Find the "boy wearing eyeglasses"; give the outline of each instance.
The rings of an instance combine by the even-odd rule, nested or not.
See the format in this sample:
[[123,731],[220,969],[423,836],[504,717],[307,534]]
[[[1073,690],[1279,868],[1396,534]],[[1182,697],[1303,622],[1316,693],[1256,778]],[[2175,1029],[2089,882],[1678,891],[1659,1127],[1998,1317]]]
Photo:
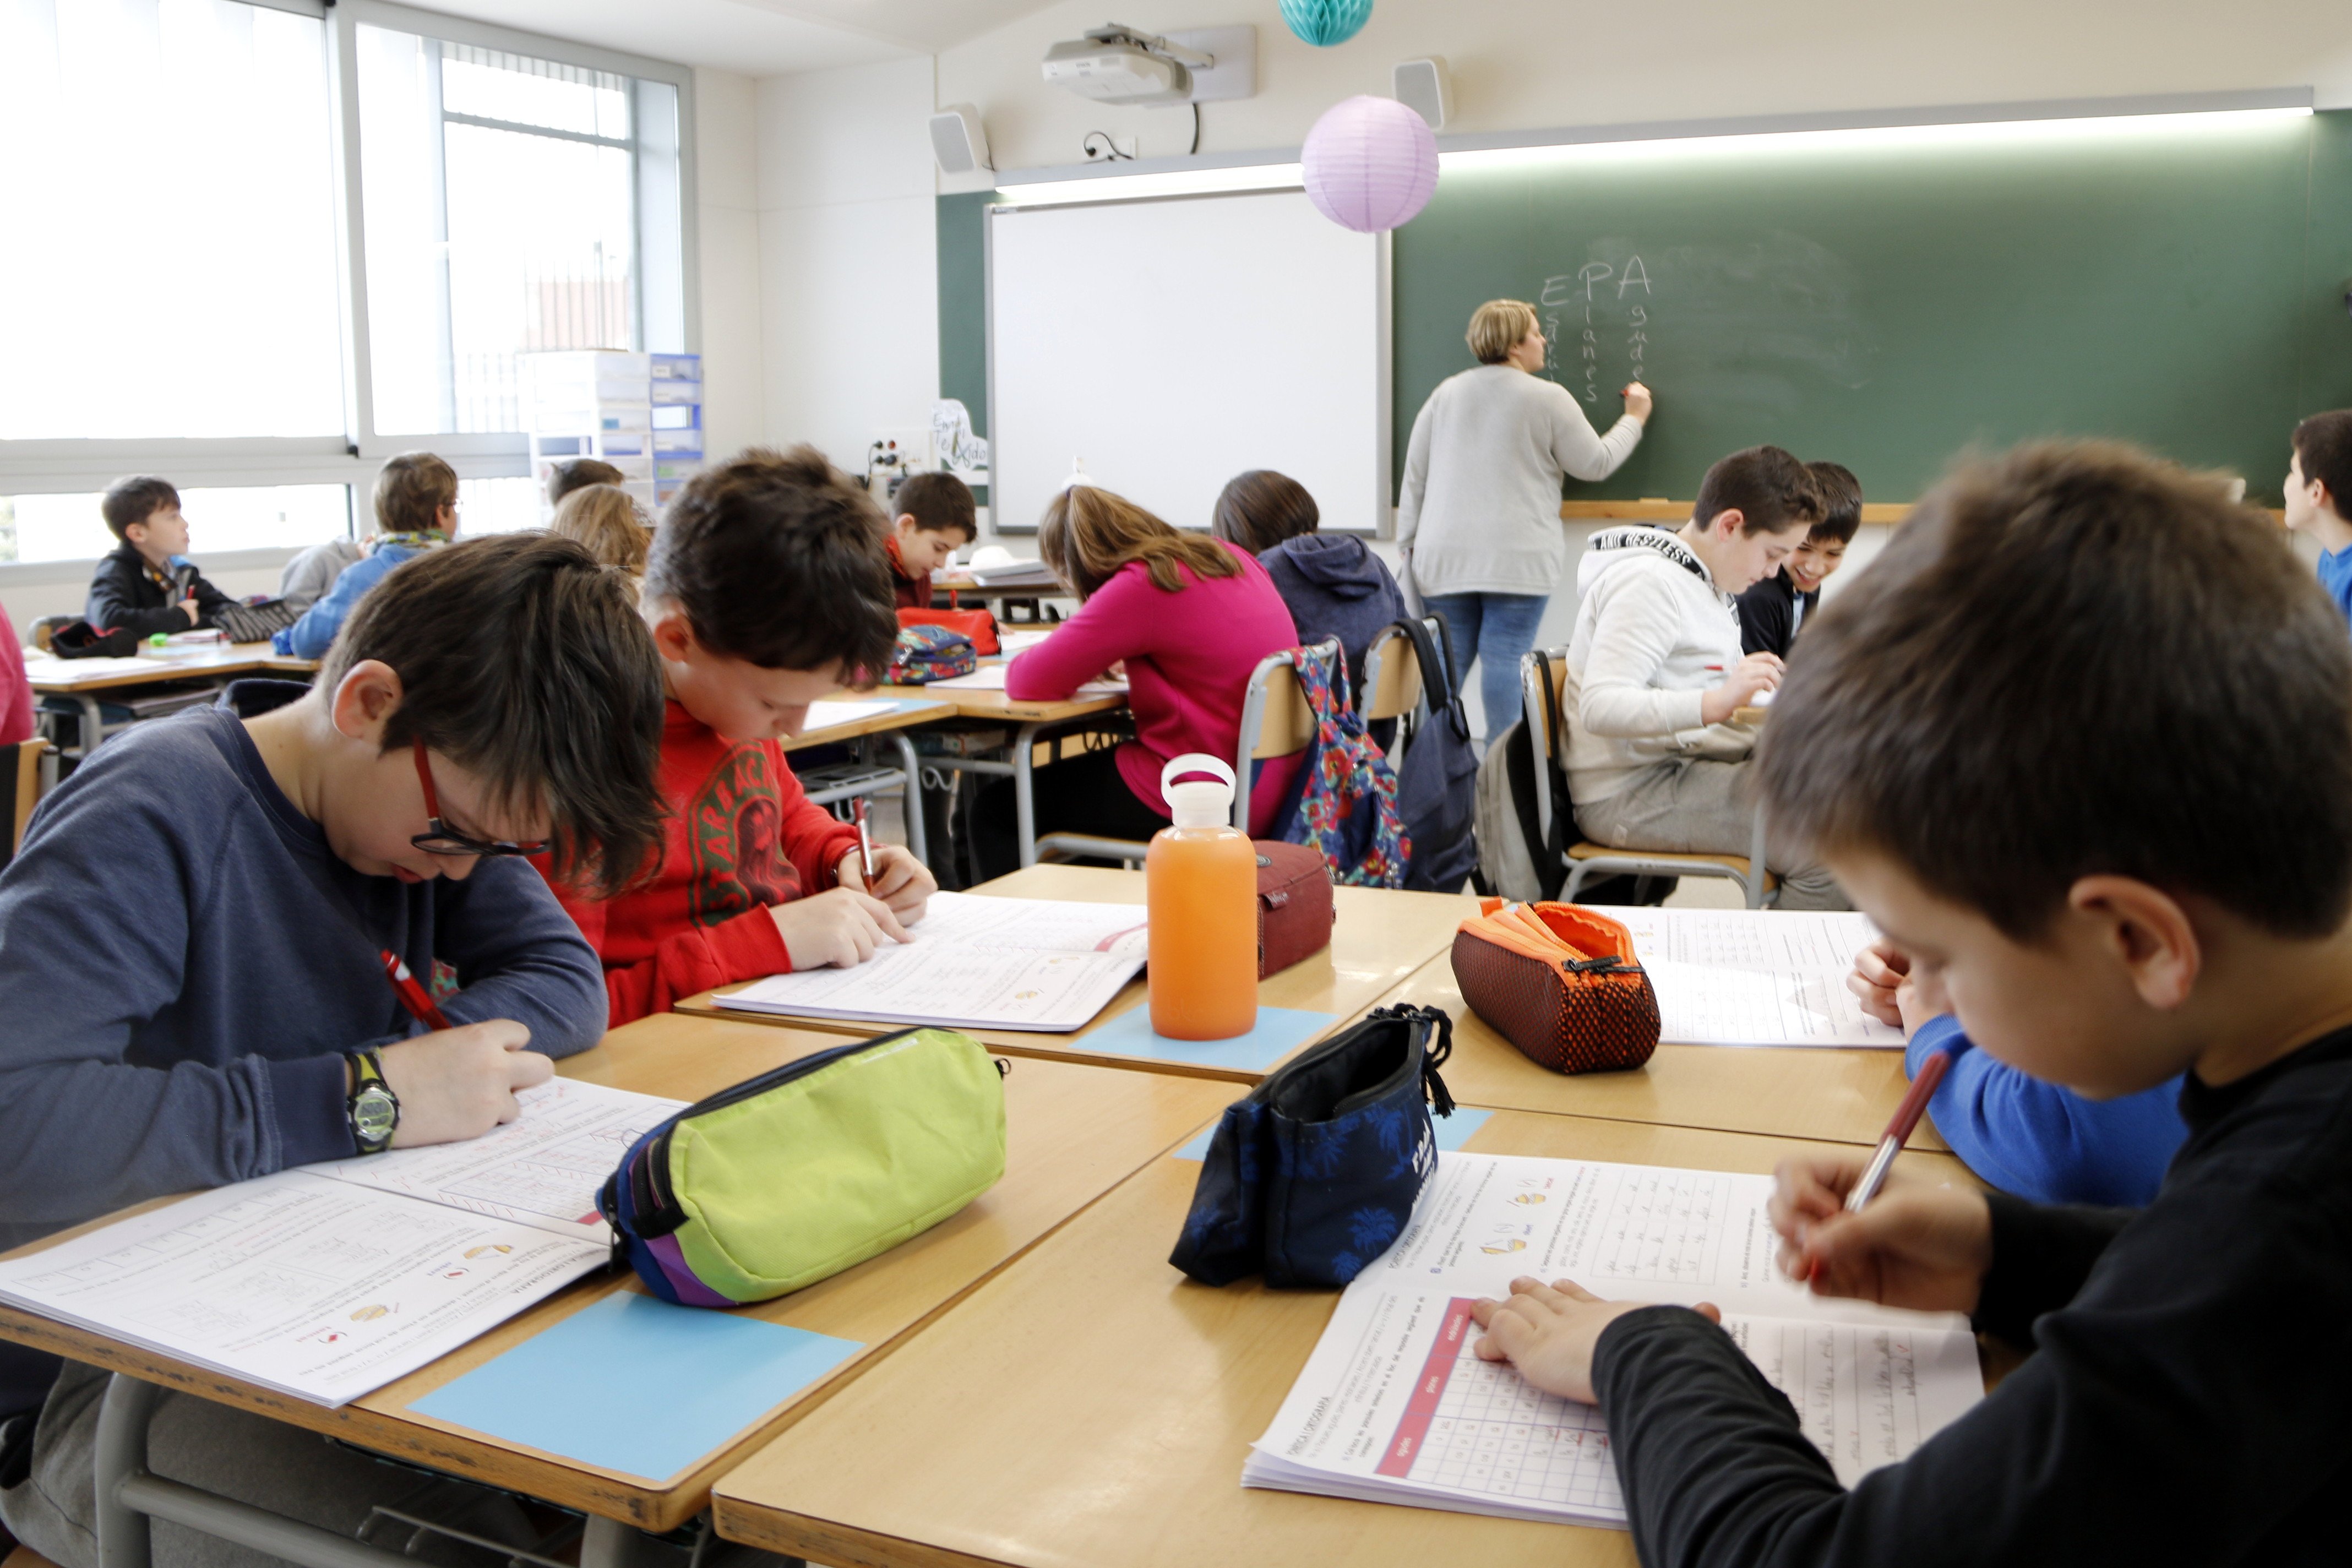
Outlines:
[[[541,849],[592,885],[632,874],[659,837],[660,671],[628,584],[569,541],[522,533],[450,546],[394,573],[355,609],[314,683],[239,680],[215,705],[139,726],[100,749],[36,811],[22,851],[0,879],[0,1250],[155,1196],[235,1183],[305,1163],[478,1135],[520,1114],[513,1091],[550,1078],[552,1058],[591,1047],[604,1032],[605,997],[596,958],[524,856]],[[37,1451],[22,1419],[0,1430],[0,1515],[13,1532],[66,1568],[93,1561],[89,1447],[103,1373],[0,1345],[0,1422],[40,1409]],[[322,1439],[216,1406],[174,1416],[168,1400],[156,1430],[227,1421],[185,1452],[230,1452],[247,1479],[334,1470]],[[310,1494],[299,1484],[292,1510],[339,1531],[358,1523]]]

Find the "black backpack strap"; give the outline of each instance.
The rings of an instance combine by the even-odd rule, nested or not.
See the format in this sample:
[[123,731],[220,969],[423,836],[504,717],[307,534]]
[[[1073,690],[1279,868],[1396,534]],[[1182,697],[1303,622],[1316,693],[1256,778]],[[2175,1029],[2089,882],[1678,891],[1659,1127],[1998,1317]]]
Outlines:
[[[1450,627],[1444,647],[1433,636],[1423,619],[1410,616],[1392,624],[1405,632],[1414,648],[1423,678],[1425,700],[1433,715],[1444,710],[1449,705],[1459,703],[1450,670]],[[1445,625],[1442,614],[1433,613],[1442,627]]]

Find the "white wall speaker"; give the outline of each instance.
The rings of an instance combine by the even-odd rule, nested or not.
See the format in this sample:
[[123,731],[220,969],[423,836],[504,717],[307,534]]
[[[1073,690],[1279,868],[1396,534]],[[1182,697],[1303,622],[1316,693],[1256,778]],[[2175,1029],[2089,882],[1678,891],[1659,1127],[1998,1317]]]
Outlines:
[[936,160],[943,174],[963,174],[992,166],[986,135],[977,109],[968,104],[949,105],[929,119],[929,134]]
[[1434,130],[1443,130],[1453,114],[1453,95],[1447,66],[1442,57],[1433,57],[1400,62],[1392,69],[1393,97],[1418,113]]

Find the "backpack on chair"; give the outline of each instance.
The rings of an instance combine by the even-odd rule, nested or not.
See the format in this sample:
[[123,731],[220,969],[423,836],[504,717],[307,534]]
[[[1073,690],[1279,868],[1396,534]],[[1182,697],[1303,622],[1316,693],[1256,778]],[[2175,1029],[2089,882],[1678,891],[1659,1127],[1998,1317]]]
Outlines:
[[[1565,775],[1555,757],[1538,761],[1524,714],[1490,745],[1477,771],[1474,814],[1478,862],[1475,880],[1479,893],[1525,902],[1558,900],[1566,880],[1565,854],[1574,825]],[[1619,876],[1587,881],[1578,892],[1580,904],[1659,905],[1675,889],[1677,878]],[[1546,720],[1552,734],[1559,733],[1548,656],[1539,649],[1528,656],[1537,662]],[[1548,835],[1539,826],[1535,768],[1549,767],[1549,792],[1555,807]]]
[[1289,802],[1279,818],[1273,837],[1311,847],[1323,855],[1335,884],[1393,888],[1402,886],[1412,850],[1396,803],[1397,782],[1381,751],[1372,743],[1348,692],[1344,654],[1334,649],[1339,678],[1335,684],[1321,659],[1302,658],[1293,668],[1301,692],[1315,721],[1316,731]]
[[1396,623],[1411,638],[1422,675],[1428,717],[1412,734],[1397,774],[1397,805],[1412,848],[1402,886],[1410,890],[1457,892],[1478,868],[1479,849],[1474,828],[1479,763],[1462,701],[1454,690],[1444,653],[1422,620],[1410,618]]

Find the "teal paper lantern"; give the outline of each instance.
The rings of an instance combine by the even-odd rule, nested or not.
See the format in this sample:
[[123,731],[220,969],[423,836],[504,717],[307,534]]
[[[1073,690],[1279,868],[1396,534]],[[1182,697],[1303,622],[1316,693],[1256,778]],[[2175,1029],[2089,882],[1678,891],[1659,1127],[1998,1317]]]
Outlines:
[[1354,37],[1369,20],[1372,0],[1279,0],[1280,14],[1287,26],[1301,40],[1318,47],[1336,46]]

